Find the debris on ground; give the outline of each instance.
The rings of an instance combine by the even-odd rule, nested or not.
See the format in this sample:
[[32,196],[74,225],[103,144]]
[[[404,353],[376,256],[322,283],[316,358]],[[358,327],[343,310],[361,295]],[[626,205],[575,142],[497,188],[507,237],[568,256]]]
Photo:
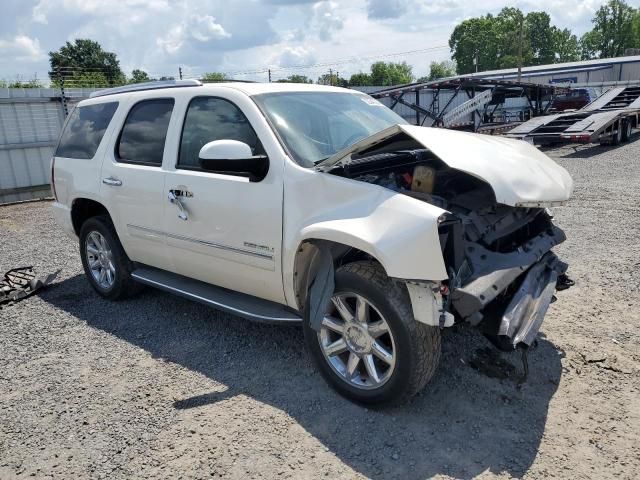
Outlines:
[[14,268],[8,270],[0,281],[0,308],[2,308],[2,304],[13,303],[17,302],[32,295],[37,291],[51,284],[55,279],[61,270],[55,272],[43,277],[38,277],[34,274],[32,266]]

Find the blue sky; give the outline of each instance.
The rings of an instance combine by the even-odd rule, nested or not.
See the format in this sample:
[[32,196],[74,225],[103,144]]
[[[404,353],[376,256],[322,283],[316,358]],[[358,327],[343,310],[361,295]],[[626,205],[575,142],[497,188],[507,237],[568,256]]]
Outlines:
[[[496,13],[505,6],[516,6],[525,11],[543,10],[549,13],[557,26],[570,28],[579,35],[590,29],[590,19],[604,0],[525,0],[508,2],[496,0],[473,2],[458,0],[327,0],[319,1],[297,0],[0,0],[0,78],[10,80],[21,74],[22,78],[45,77],[48,69],[48,52],[75,38],[89,38],[99,41],[106,50],[117,53],[124,71],[129,74],[133,68],[142,68],[154,76],[177,75],[178,66],[182,66],[187,77],[210,71],[225,71],[238,78],[266,81],[267,75],[258,71],[271,67],[274,80],[295,73],[305,74],[315,79],[331,67],[343,76],[368,69],[375,57],[389,61],[406,61],[414,66],[416,76],[427,74],[430,61],[449,59],[448,39],[454,26],[464,19],[489,12]],[[413,53],[395,56],[386,55],[408,51]],[[630,5],[640,5],[640,0],[631,0]],[[297,67],[323,64],[312,68]]]

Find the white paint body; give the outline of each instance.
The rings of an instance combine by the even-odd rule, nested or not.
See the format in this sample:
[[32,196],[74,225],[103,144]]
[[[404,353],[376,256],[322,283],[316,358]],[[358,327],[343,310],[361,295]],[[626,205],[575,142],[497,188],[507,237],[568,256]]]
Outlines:
[[[340,177],[299,166],[289,156],[251,96],[261,93],[283,91],[316,91],[360,93],[337,88],[298,84],[241,84],[233,83],[124,93],[85,100],[79,106],[115,100],[120,103],[93,160],[55,158],[56,218],[69,233],[75,234],[70,218],[73,202],[84,197],[103,204],[111,216],[124,249],[132,260],[261,298],[298,308],[294,288],[294,260],[300,244],[309,239],[331,240],[367,252],[380,262],[390,277],[437,282],[447,278],[438,235],[437,220],[445,211],[437,207],[379,186]],[[572,182],[567,172],[539,151],[524,142],[444,130],[401,125],[380,133],[385,136],[403,130],[452,167],[481,178],[493,187],[498,201],[510,205],[532,202],[564,202],[571,196]],[[247,178],[208,172],[177,169],[176,162],[184,118],[190,100],[197,96],[214,96],[229,100],[241,109],[260,139],[270,163],[268,174],[261,182],[249,182]],[[175,103],[166,140],[162,166],[158,167],[118,163],[114,157],[114,147],[129,109],[137,102],[153,98],[173,98]],[[188,190],[194,196],[181,200],[190,217],[185,221],[178,217],[178,209],[167,198],[170,189]],[[344,156],[369,145],[371,138],[339,154]],[[122,186],[105,185],[104,178],[114,178],[122,181]]]

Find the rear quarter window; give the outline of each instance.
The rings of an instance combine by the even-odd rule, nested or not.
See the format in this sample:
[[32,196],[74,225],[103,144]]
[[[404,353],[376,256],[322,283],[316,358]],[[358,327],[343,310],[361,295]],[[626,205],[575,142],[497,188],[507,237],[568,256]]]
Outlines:
[[98,104],[76,107],[72,113],[63,131],[54,156],[81,159],[93,159],[106,130],[118,106],[118,102],[107,102]]

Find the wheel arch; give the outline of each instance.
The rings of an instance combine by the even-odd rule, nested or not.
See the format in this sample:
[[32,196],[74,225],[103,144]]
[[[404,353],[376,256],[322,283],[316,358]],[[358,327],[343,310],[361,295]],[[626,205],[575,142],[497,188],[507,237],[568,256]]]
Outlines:
[[111,216],[106,207],[100,202],[87,198],[80,197],[73,200],[71,207],[71,218],[74,231],[79,236],[83,223],[90,218],[100,215],[107,215],[111,220]]
[[318,264],[316,261],[318,251],[322,247],[326,247],[330,251],[333,262],[334,269],[345,264],[361,260],[369,260],[378,263],[386,274],[386,270],[383,264],[372,252],[361,249],[356,246],[343,243],[337,241],[320,238],[308,238],[301,241],[297,248],[294,261],[293,283],[293,287],[297,309],[301,310],[306,301],[309,279],[315,277],[318,269]]

